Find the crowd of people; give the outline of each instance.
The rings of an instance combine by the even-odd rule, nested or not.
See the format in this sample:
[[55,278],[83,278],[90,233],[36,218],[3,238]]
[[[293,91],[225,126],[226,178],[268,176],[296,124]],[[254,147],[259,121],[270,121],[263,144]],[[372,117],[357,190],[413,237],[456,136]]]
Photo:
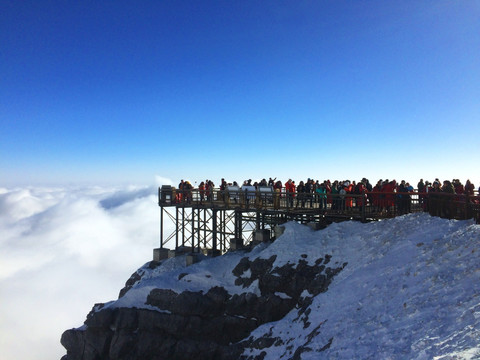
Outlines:
[[[339,180],[332,181],[328,180],[321,182],[309,178],[305,181],[300,181],[297,186],[296,181],[289,179],[284,185],[282,181],[270,178],[267,182],[265,178],[260,181],[254,182],[250,179],[243,181],[242,186],[254,186],[255,188],[267,186],[271,186],[275,189],[285,190],[292,193],[315,193],[320,188],[320,192],[333,193],[339,192],[343,189],[348,193],[354,192],[361,193],[364,188],[368,192],[410,192],[417,191],[420,193],[437,192],[441,192],[470,195],[474,195],[475,187],[473,183],[468,179],[464,186],[459,179],[441,181],[437,178],[434,182],[425,181],[421,178],[415,189],[409,182],[402,180],[399,184],[394,180],[378,180],[374,187],[367,178],[363,178],[361,181]],[[206,194],[215,188],[214,181],[206,179],[199,184],[198,189]],[[236,181],[228,182],[222,177],[219,188],[221,190],[226,190],[227,186],[240,186]],[[193,185],[188,181],[181,180],[178,186],[178,190],[190,190],[194,189]],[[477,191],[480,192],[480,186]]]
[[[428,211],[426,200],[427,196],[435,198],[433,194],[444,193],[460,195],[475,195],[475,185],[469,180],[464,184],[458,179],[440,181],[437,177],[433,182],[420,179],[415,189],[409,182],[384,179],[379,179],[374,186],[366,177],[357,182],[348,180],[322,181],[312,179],[302,180],[297,183],[290,178],[284,183],[280,180],[270,177],[268,181],[264,178],[260,181],[245,180],[241,186],[235,181],[229,183],[222,177],[219,187],[221,197],[228,188],[236,187],[240,189],[249,188],[271,187],[275,192],[285,193],[290,207],[299,206],[303,207],[308,206],[312,207],[314,202],[322,208],[327,208],[327,200],[331,205],[331,209],[350,207],[362,207],[368,203],[379,210],[388,209],[396,204],[397,212],[403,213],[410,212],[411,200],[409,193],[418,192],[420,204]],[[213,181],[207,179],[199,184],[198,188],[201,202],[205,201],[211,201],[214,193],[215,185]],[[192,192],[194,186],[188,181],[181,180],[178,186],[179,191],[177,196],[188,202],[192,202]],[[347,194],[364,195],[355,197],[355,202]],[[331,199],[339,199],[338,202]]]

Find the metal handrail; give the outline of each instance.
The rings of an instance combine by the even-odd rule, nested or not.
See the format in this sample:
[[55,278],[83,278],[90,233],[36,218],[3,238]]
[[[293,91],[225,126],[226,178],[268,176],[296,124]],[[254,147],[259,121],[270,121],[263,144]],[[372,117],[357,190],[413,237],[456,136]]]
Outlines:
[[187,189],[183,190],[171,188],[166,192],[159,188],[159,206],[192,206],[219,207],[233,209],[259,209],[275,211],[313,211],[322,213],[326,215],[346,216],[353,215],[362,219],[373,218],[391,217],[412,212],[428,212],[432,215],[458,219],[474,218],[480,222],[480,195],[453,194],[440,192],[369,192],[365,191],[361,194],[349,193],[344,194],[328,193],[307,193],[299,192],[291,193],[284,189],[268,192],[260,192],[257,188],[255,192],[221,190],[217,188],[204,190],[197,189]]

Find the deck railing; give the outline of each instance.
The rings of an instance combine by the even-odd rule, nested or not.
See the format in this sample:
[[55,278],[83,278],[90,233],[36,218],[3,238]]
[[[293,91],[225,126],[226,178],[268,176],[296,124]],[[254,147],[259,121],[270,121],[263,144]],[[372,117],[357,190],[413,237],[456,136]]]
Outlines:
[[230,209],[261,210],[295,212],[312,212],[330,216],[349,217],[364,220],[386,218],[417,212],[428,212],[433,216],[438,216],[453,219],[468,219],[473,218],[480,224],[480,199],[478,195],[451,194],[447,193],[391,192],[364,192],[360,194],[349,193],[345,194],[305,193],[300,192],[290,193],[284,189],[275,191],[270,187],[248,188],[230,187],[225,190],[216,189],[204,190],[195,189],[181,190],[172,187],[164,186],[158,192],[160,206],[214,207]]

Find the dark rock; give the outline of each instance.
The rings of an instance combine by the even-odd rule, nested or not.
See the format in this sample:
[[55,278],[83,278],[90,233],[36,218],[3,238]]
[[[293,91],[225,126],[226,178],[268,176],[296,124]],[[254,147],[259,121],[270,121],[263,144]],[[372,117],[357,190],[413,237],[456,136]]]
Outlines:
[[174,302],[178,295],[177,293],[169,289],[153,289],[147,297],[146,305],[147,304],[160,308],[159,309],[170,311],[173,307]]
[[248,258],[249,257],[245,257],[240,260],[240,261],[231,272],[237,277],[239,277],[250,268],[250,262]]
[[161,262],[157,261],[151,261],[143,266],[142,268],[137,270],[136,272],[132,274],[128,280],[126,282],[125,287],[120,290],[119,294],[119,298],[123,297],[132,287],[132,286],[140,280],[144,276],[145,272],[145,268],[152,270],[156,268],[161,265]]
[[292,360],[301,360],[301,355],[302,353],[312,351],[312,349],[308,347],[302,346],[301,346],[297,348],[293,355]]
[[[261,324],[279,320],[292,310],[298,308],[298,317],[304,324],[305,329],[310,326],[309,317],[311,310],[310,306],[314,296],[326,290],[333,278],[337,274],[346,266],[334,268],[326,267],[332,257],[326,254],[324,259],[317,259],[314,265],[309,265],[306,254],[296,263],[289,263],[279,267],[273,267],[276,256],[265,259],[258,258],[251,261],[246,257],[241,260],[231,272],[236,276],[235,284],[246,287],[258,280],[259,294],[247,293],[231,295],[222,287],[212,287],[207,293],[186,291],[180,293],[167,289],[153,289],[147,297],[146,304],[158,308],[158,311],[145,309],[123,308],[112,309],[98,303],[87,317],[84,327],[65,331],[60,342],[68,350],[64,360],[87,360],[110,359],[126,360],[141,359],[193,359],[238,359],[245,348],[266,349],[284,341],[273,336],[271,332],[259,339],[246,339],[251,332]],[[121,293],[122,297],[144,274],[141,269],[132,275]],[[308,343],[290,352],[289,358],[300,358],[302,353],[309,350]],[[263,351],[256,359],[263,358],[267,352]],[[312,337],[319,331],[317,327],[312,332]],[[181,280],[187,274],[181,274],[177,279]],[[308,297],[303,294],[305,290],[309,293]],[[157,264],[149,264],[148,268]]]
[[318,351],[322,352],[330,348],[331,345],[333,341],[333,337],[331,338],[330,338],[326,345],[325,345]]
[[275,338],[265,337],[261,337],[256,339],[255,340],[252,344],[257,349],[261,349],[268,348],[275,344],[275,343],[277,339]]
[[273,264],[276,259],[276,255],[272,255],[269,259],[256,258],[253,262],[250,263],[250,267],[252,275],[252,278],[257,279],[262,275],[266,273],[271,270]]
[[148,266],[148,268],[153,270],[154,269],[161,265],[162,263],[161,261],[157,261],[153,260],[154,261],[149,262],[147,266]]
[[[214,304],[218,304],[218,307],[222,307],[231,296],[228,293],[223,287],[219,287],[217,286],[210,289],[205,296],[207,299],[211,300]],[[223,310],[220,312],[223,313]]]
[[327,254],[325,256],[324,265],[327,265],[330,261],[332,256]]
[[[257,262],[251,262],[251,275],[252,281],[258,279],[261,297],[243,295],[235,295],[232,299],[235,303],[234,308],[238,311],[252,316],[252,312],[262,313],[257,318],[260,323],[274,321],[278,316],[279,320],[295,307],[299,308],[297,320],[303,321],[304,328],[310,327],[309,317],[311,310],[310,306],[315,296],[322,292],[326,291],[334,276],[340,272],[348,263],[344,263],[341,267],[334,268],[326,267],[331,259],[331,255],[325,255],[324,259],[320,258],[316,260],[314,265],[309,265],[304,258],[300,259],[297,264],[287,263],[281,267],[273,268],[269,267],[265,260]],[[261,337],[261,341],[250,339],[241,343],[244,348],[255,348],[260,350],[279,340],[268,335]],[[300,359],[303,352],[311,351],[311,347],[307,346],[311,339],[310,337],[306,344],[290,352],[290,358]],[[292,299],[283,299],[272,294],[283,293],[287,295]],[[310,334],[311,338],[318,333],[318,326]],[[256,267],[261,268],[265,273],[252,270]],[[306,289],[310,296],[301,296]],[[275,307],[274,312],[269,306]],[[227,306],[227,311],[231,311]],[[264,301],[269,304],[265,305]]]

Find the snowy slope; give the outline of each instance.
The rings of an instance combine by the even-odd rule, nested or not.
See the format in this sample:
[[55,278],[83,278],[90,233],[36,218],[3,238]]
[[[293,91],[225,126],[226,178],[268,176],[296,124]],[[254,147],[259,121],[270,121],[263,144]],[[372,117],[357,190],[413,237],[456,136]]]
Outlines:
[[[324,358],[335,359],[447,359],[456,358],[467,359],[480,358],[480,258],[479,253],[480,227],[469,223],[444,220],[423,215],[412,215],[374,224],[345,223],[334,225],[316,234],[318,246],[342,261],[348,261],[348,266],[335,278],[328,291],[317,296],[311,306],[310,327],[304,330],[302,320],[293,320],[297,316],[294,311],[273,327],[271,336],[284,339],[284,345],[270,348],[265,359],[289,358],[291,354],[286,348],[290,345],[296,348],[307,343],[312,351],[303,353],[302,359],[318,359],[317,352],[332,339],[330,348],[323,352]],[[271,326],[265,325],[255,331],[253,336],[259,337],[270,330]],[[318,334],[309,339],[314,328]]]
[[119,300],[109,303],[105,307],[119,307],[154,308],[145,304],[147,295],[155,288],[171,289],[178,293],[185,290],[206,292],[213,286],[223,286],[231,295],[246,292],[260,293],[255,281],[247,288],[235,285],[232,270],[244,256],[252,260],[259,257],[267,259],[276,254],[274,267],[297,262],[300,257],[313,264],[315,260],[329,254],[331,264],[349,263],[333,280],[327,291],[314,297],[308,310],[301,314],[296,308],[277,322],[264,324],[252,332],[250,340],[265,338],[275,339],[272,346],[260,349],[247,347],[243,355],[253,358],[262,355],[266,359],[288,359],[294,357],[307,359],[480,359],[480,226],[467,221],[450,221],[423,214],[412,214],[390,220],[366,224],[351,222],[333,224],[323,230],[315,232],[297,223],[287,223],[285,233],[269,246],[262,244],[249,253],[239,252],[209,259],[185,268],[183,258],[169,259],[153,270],[145,267],[138,271],[142,278]]

